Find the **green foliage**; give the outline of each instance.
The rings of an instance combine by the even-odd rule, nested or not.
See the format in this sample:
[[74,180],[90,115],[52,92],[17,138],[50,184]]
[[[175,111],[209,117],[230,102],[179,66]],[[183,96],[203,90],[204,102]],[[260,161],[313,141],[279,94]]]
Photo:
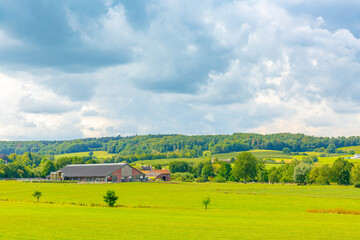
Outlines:
[[231,175],[232,168],[230,163],[223,161],[220,164],[221,166],[219,170],[219,176],[220,176],[225,179],[225,181],[229,179]]
[[37,202],[39,202],[39,198],[42,196],[42,192],[38,191],[33,191],[35,192],[31,195],[37,199]]
[[172,180],[184,182],[190,182],[194,181],[194,175],[186,172],[178,172],[171,175]]
[[156,170],[161,170],[162,169],[162,165],[160,164],[155,164],[154,167]]
[[331,180],[331,176],[332,172],[331,173],[331,168],[327,164],[322,166],[313,168],[311,172],[310,171],[309,180],[312,184],[313,183],[324,185],[329,185]]
[[194,166],[193,171],[194,176],[198,178],[201,177],[202,170],[205,165],[203,162],[200,162],[198,163]]
[[214,171],[214,170],[211,164],[204,164],[206,165],[202,168],[201,177],[204,181],[208,181],[209,178],[215,176]]
[[214,182],[223,183],[227,181],[227,179],[219,175],[218,175],[211,180]]
[[103,195],[104,201],[109,207],[113,207],[118,199],[118,196],[116,196],[115,191],[109,190],[108,190],[104,196]]
[[350,172],[348,168],[346,168],[342,169],[339,173],[339,185],[349,185],[350,183],[350,179],[351,175]]
[[286,147],[282,149],[282,151],[285,155],[286,154],[290,155],[291,153],[291,152],[290,148]]
[[[293,152],[312,151],[321,151],[324,149],[331,153],[336,152],[336,148],[360,145],[360,137],[338,138],[319,137],[307,136],[303,134],[292,134],[286,133],[263,135],[259,134],[241,133],[235,133],[231,135],[206,135],[196,136],[174,135],[151,135],[124,137],[119,136],[115,137],[91,138],[66,141],[6,141],[0,142],[0,153],[9,155],[13,153],[21,155],[27,152],[37,153],[44,155],[55,155],[67,153],[86,152],[86,154],[97,151],[105,151],[112,154],[118,154],[122,156],[133,155],[137,160],[154,159],[159,159],[160,156],[152,156],[160,153],[163,158],[189,158],[202,156],[204,154],[226,153],[240,151],[247,151],[253,149],[266,149],[282,151],[284,149],[289,149]],[[141,154],[150,154],[148,158]]]
[[211,200],[211,198],[210,197],[207,197],[203,200],[202,201],[203,206],[204,204],[205,210],[207,210],[207,206],[210,204]]
[[333,164],[331,169],[332,175],[332,181],[336,182],[340,185],[348,185],[350,182],[350,175],[351,169],[353,166],[353,164],[342,158],[338,158]]
[[327,150],[328,153],[335,153],[336,151],[336,145],[333,143],[332,143],[328,145]]
[[98,161],[94,159],[89,159],[91,160],[86,161],[86,164],[98,164],[99,162]]
[[301,162],[301,163],[296,166],[295,165],[294,172],[294,176],[293,174],[294,182],[300,184],[307,184],[305,183],[309,182],[309,174],[312,168],[313,167],[309,164],[304,162]]
[[310,155],[312,156],[307,156],[303,157],[301,161],[306,163],[311,164],[317,162],[318,162],[318,157],[315,155]]
[[232,174],[236,180],[237,181],[241,180],[239,179],[244,179],[245,184],[248,180],[254,179],[257,173],[258,160],[250,153],[248,152],[243,152],[237,156],[235,162],[234,161],[234,166],[232,170]]
[[169,169],[171,173],[181,172],[185,172],[189,171],[189,164],[187,162],[183,161],[174,161],[169,164]]
[[41,174],[42,177],[45,177],[49,175],[50,173],[55,171],[55,167],[52,161],[48,160],[49,161],[46,161],[42,167]]
[[355,188],[360,188],[360,182],[355,182],[354,185]]
[[360,165],[358,164],[354,165],[354,166],[351,171],[351,183],[353,183],[353,184],[357,182],[359,182],[360,184]]
[[279,174],[280,173],[278,173],[276,168],[272,168],[270,172],[269,170],[269,174],[268,179],[270,183],[278,183],[280,181]]

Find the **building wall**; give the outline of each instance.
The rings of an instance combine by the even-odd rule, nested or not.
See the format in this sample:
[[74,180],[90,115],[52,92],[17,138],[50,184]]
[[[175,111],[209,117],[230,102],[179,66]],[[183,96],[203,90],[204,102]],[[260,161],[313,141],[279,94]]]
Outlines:
[[[122,168],[121,168],[116,171],[112,173],[112,176],[113,180],[111,181],[117,182],[121,182],[122,176],[123,176],[122,173]],[[114,178],[115,176],[116,178],[116,179]]]
[[125,165],[125,166],[116,171],[112,174],[112,177],[116,176],[116,182],[120,182],[125,181],[125,182],[132,181],[140,181],[144,179],[145,178],[140,178],[141,175],[145,175],[139,171],[133,168],[128,165]]
[[[171,181],[171,175],[169,174],[160,174],[155,178],[160,179],[166,181]],[[164,178],[165,176],[165,180]]]

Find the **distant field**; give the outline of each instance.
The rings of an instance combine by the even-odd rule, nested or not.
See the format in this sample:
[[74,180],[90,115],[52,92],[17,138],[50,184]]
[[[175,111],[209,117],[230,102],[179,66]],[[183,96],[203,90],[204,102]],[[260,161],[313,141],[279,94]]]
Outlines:
[[[182,183],[178,184],[160,183],[81,184],[39,183],[27,183],[8,181],[0,181],[0,199],[9,199],[0,201],[0,217],[3,221],[0,230],[0,239],[110,239],[301,239],[358,239],[360,232],[360,216],[351,215],[308,213],[307,209],[332,209],[340,207],[353,210],[360,210],[360,190],[350,186],[305,186],[274,184],[208,183]],[[109,189],[115,190],[119,198],[118,203],[124,206],[119,208],[90,207],[91,204],[101,204],[103,195]],[[44,193],[39,204],[31,195],[36,189]],[[204,197],[211,197],[209,208],[206,212],[201,203]]]
[[[250,151],[255,157],[260,158],[269,159],[273,159],[279,162],[279,161],[284,160],[285,162],[289,162],[292,160],[291,156],[284,154],[280,151],[266,150],[252,150]],[[200,157],[198,158],[178,158],[168,159],[146,160],[141,160],[136,162],[136,164],[151,165],[159,164],[166,165],[173,161],[185,161],[189,163],[195,163],[199,162],[204,161],[205,157]],[[231,152],[233,153],[228,153],[214,154],[208,157],[212,158],[225,159],[230,159],[231,157],[235,157],[242,152]]]
[[153,165],[157,164],[166,165],[173,161],[184,161],[190,163],[188,164],[193,164],[199,162],[204,161],[204,158],[172,158],[168,159],[164,159],[146,160],[140,160],[133,163],[147,165]]
[[360,152],[360,146],[352,146],[348,147],[338,148],[344,151],[349,151],[347,152],[351,151],[355,151],[355,153],[359,154]]
[[[250,151],[255,157],[260,158],[269,158],[276,159],[274,158],[285,159],[291,159],[291,156],[285,154],[280,151],[270,150],[252,150]],[[237,155],[241,153],[242,152],[231,152],[233,153],[229,153],[215,154],[210,156],[213,157],[217,157],[220,159],[228,159],[232,157],[236,157]]]
[[[89,156],[89,152],[79,152],[75,153],[69,153],[57,155],[55,155],[55,159],[61,158],[64,157],[70,157],[79,156],[77,157]],[[107,159],[105,158],[111,157],[117,154],[110,154],[105,151],[93,151],[95,157],[96,156],[98,158],[102,158]]]
[[[290,156],[285,154],[280,151],[270,150],[252,150],[250,151],[256,158],[268,159],[272,159],[278,162],[284,160],[285,163],[288,163],[295,159],[300,160],[306,156],[302,155],[296,155]],[[189,163],[195,163],[203,161],[205,157],[201,157],[197,158],[177,158],[167,159],[145,160],[141,160],[136,162],[136,164],[151,165],[159,164],[166,165],[173,161],[185,161]],[[313,155],[317,155],[320,163],[327,164],[331,164],[339,157],[350,157],[354,155],[348,155],[340,154],[332,154],[328,157],[318,157],[322,153],[316,152],[305,152],[309,156]],[[231,157],[235,157],[242,152],[234,152],[230,153],[213,154],[209,157],[211,158],[217,157],[219,159],[230,159]],[[89,152],[81,152],[77,153],[72,153],[57,155],[55,155],[55,159],[63,157],[70,157],[77,156],[81,157],[84,156],[88,156]],[[94,151],[94,156],[100,159],[105,159],[113,156],[117,154],[110,154],[105,151]],[[360,146],[351,147],[341,148],[342,149],[348,151],[352,150],[360,152]],[[347,161],[354,162],[360,162],[359,160],[354,160],[350,159]]]

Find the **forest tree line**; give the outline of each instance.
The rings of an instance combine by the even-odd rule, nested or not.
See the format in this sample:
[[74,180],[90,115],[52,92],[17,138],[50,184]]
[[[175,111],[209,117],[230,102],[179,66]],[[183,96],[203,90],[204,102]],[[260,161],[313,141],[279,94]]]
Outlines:
[[[161,158],[168,158],[185,157],[189,158],[202,156],[204,151],[210,151],[211,154],[232,152],[239,151],[246,151],[254,149],[283,150],[285,148],[289,148],[291,152],[314,151],[321,151],[321,149],[335,148],[360,145],[360,137],[317,137],[298,134],[283,133],[266,135],[247,133],[235,133],[231,135],[196,135],[192,136],[180,135],[149,135],[122,137],[121,136],[113,137],[89,138],[65,141],[0,141],[0,154],[10,155],[14,153],[21,155],[27,152],[36,153],[42,155],[55,155],[67,153],[94,151],[106,151],[112,154],[118,154],[122,156],[127,156],[132,155],[143,156],[148,155],[152,156],[157,154]],[[141,156],[138,160],[142,159]]]

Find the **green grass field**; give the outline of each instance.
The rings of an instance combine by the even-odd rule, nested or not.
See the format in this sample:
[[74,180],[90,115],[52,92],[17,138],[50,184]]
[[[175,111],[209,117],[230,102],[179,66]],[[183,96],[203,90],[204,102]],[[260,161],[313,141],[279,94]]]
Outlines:
[[[29,183],[9,181],[0,181],[0,199],[8,199],[0,201],[0,218],[2,222],[0,230],[0,239],[358,239],[360,232],[360,216],[318,213],[308,213],[306,209],[329,209],[341,207],[354,210],[360,210],[360,190],[350,186],[309,186],[229,183],[131,183],[109,184],[71,184],[49,183]],[[108,189],[115,190],[119,197],[118,203],[124,206],[119,208],[91,207],[91,203],[102,203],[102,197]],[[212,199],[207,212],[203,208],[201,200],[208,196]],[[37,204],[31,194],[35,189],[44,193]],[[72,204],[82,204],[87,206],[72,205]]]
[[[77,157],[89,156],[89,152],[79,152],[77,153],[70,153],[55,155],[55,159],[61,158],[64,157],[70,157],[79,156]],[[94,155],[92,156],[95,156],[100,159],[105,159],[113,156],[117,154],[109,154],[108,152],[104,151],[94,151],[93,153]]]
[[360,146],[349,146],[351,147],[346,147],[338,148],[344,151],[349,151],[347,152],[352,151],[356,151],[354,152],[358,154],[359,152],[360,154]]

